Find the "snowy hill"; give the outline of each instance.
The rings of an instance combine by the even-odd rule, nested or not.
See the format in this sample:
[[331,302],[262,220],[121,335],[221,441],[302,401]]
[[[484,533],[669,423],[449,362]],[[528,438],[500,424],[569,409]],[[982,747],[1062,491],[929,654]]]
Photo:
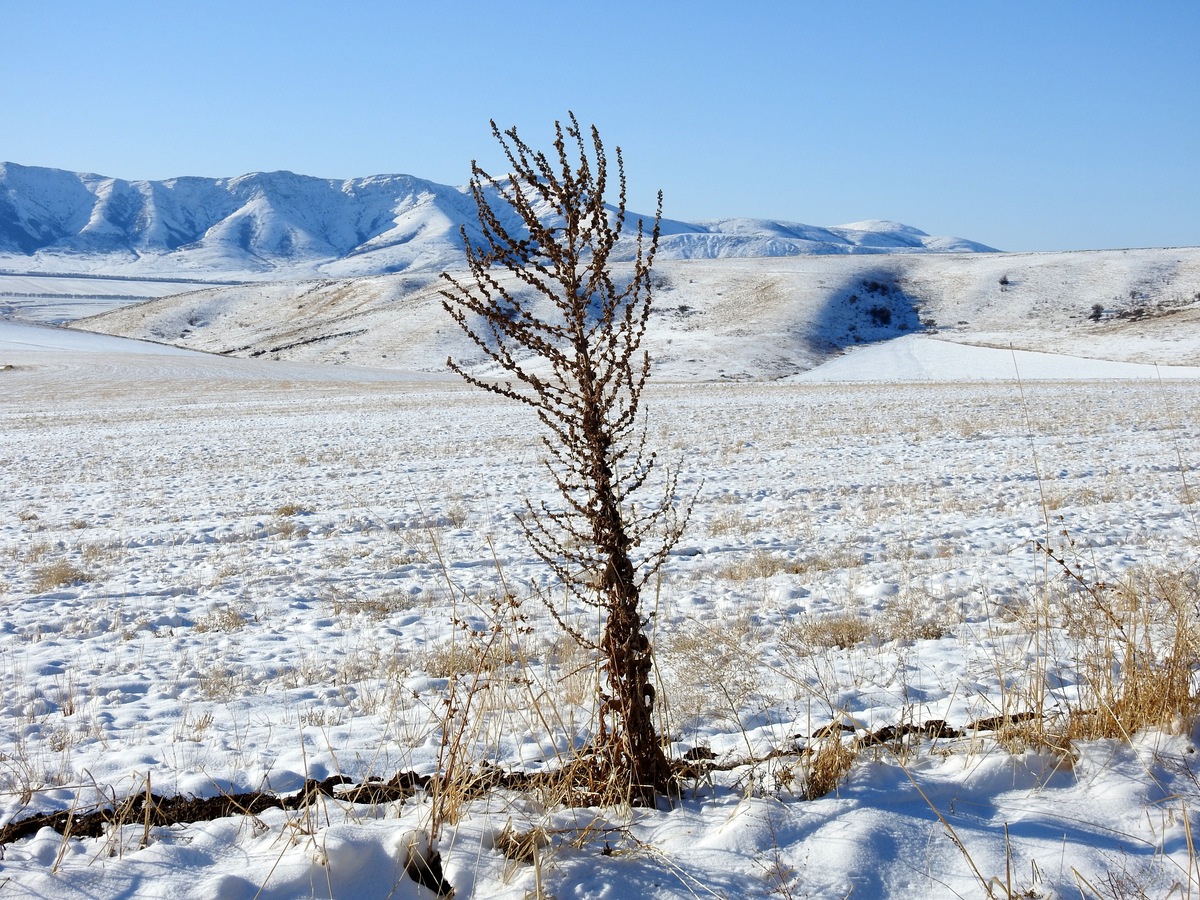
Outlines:
[[[712,380],[776,379],[808,371],[855,348],[918,333],[962,343],[1144,364],[1200,365],[1200,248],[1185,249],[1017,254],[808,255],[783,258],[663,260],[654,268],[654,305],[647,343],[659,379]],[[435,275],[407,273],[366,278],[287,281],[213,287],[128,307],[78,322],[75,327],[238,356],[442,372],[448,354],[467,362],[484,362],[451,324],[442,307]]]
[[[258,173],[219,179],[186,177],[157,181],[128,181],[92,174],[0,163],[0,268],[23,272],[180,276],[212,274],[247,277],[323,275],[341,277],[411,271],[438,271],[461,261],[460,225],[474,232],[475,208],[465,190],[399,174],[342,180],[317,178],[284,172]],[[744,218],[693,223],[664,221],[660,258],[675,259],[862,253],[985,251],[992,249],[960,238],[933,237],[908,226],[876,220],[829,228]]]

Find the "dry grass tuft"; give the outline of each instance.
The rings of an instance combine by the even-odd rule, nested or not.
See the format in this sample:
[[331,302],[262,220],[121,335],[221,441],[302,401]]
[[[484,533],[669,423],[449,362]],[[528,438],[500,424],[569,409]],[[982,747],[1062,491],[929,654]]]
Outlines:
[[535,863],[541,850],[550,845],[549,834],[542,828],[534,828],[528,831],[520,832],[515,831],[510,822],[494,838],[494,848],[507,858],[514,861],[531,864]]
[[118,558],[121,549],[119,544],[114,542],[94,543],[84,544],[79,551],[81,561],[88,565],[95,565]]
[[747,653],[745,647],[758,638],[750,619],[733,619],[713,628],[696,621],[691,627],[663,634],[656,645],[656,661],[675,726],[687,731],[715,719],[740,727],[739,715],[764,682],[763,662]]
[[882,639],[902,641],[921,640],[937,640],[945,637],[951,615],[936,598],[915,594],[903,593],[888,603],[877,625]]
[[508,642],[498,640],[482,648],[477,643],[460,638],[455,640],[448,640],[430,646],[416,661],[416,668],[422,669],[433,678],[451,678],[479,673],[488,673],[498,671],[518,662],[519,657]]
[[248,616],[245,610],[239,606],[228,604],[212,606],[207,613],[196,621],[194,625],[194,630],[201,633],[214,632],[223,632],[228,633],[240,630],[245,626]]
[[363,615],[372,620],[383,620],[397,613],[405,612],[414,608],[414,601],[412,595],[398,590],[394,590],[381,595],[365,597],[350,597],[340,593],[334,596],[331,601],[334,613],[339,616],[348,616]]
[[1134,572],[1116,585],[1090,585],[1076,597],[1076,602],[1064,605],[1068,627],[1080,637],[1084,651],[1075,665],[1083,677],[1079,701],[1070,718],[1067,736],[1077,739],[1107,737],[1126,738],[1146,727],[1185,728],[1196,718],[1198,699],[1192,680],[1200,655],[1200,580],[1195,572]]
[[423,670],[432,678],[450,678],[482,671],[479,656],[475,648],[460,640],[447,640],[430,646],[417,656],[414,666],[419,670]]
[[41,593],[60,587],[93,581],[93,577],[73,564],[65,560],[58,560],[39,567],[34,572],[34,592]]
[[197,716],[192,716],[186,704],[173,733],[173,739],[177,742],[200,742],[214,721],[214,713],[209,709]]
[[846,612],[804,617],[790,623],[781,630],[779,638],[781,644],[797,655],[808,655],[818,650],[829,649],[845,650],[864,643],[881,643],[889,641],[933,640],[945,637],[946,629],[940,618],[931,618],[929,610],[905,598],[890,603],[881,615],[865,616],[852,612]]
[[599,665],[595,652],[582,646],[573,638],[567,635],[555,635],[544,643],[541,651],[549,677],[554,680],[557,693],[569,707],[585,705],[597,697],[600,689],[599,678]]
[[827,795],[836,789],[848,773],[857,756],[853,748],[843,743],[839,734],[831,734],[823,739],[816,747],[809,749],[803,787],[803,795],[806,800],[814,800]]
[[201,696],[212,701],[226,702],[245,695],[249,687],[245,672],[239,669],[214,662],[210,667],[202,668],[196,687]]
[[846,649],[870,640],[878,640],[881,636],[875,621],[852,613],[839,613],[815,617],[805,617],[798,621],[790,623],[780,631],[780,643],[797,654],[804,655],[811,653],[815,649]]
[[269,533],[284,540],[302,540],[308,537],[310,533],[308,527],[286,516],[279,516],[270,526]]
[[718,577],[730,580],[741,581],[771,577],[778,574],[802,574],[808,570],[809,566],[804,560],[788,557],[780,554],[758,549],[722,568],[717,573]]

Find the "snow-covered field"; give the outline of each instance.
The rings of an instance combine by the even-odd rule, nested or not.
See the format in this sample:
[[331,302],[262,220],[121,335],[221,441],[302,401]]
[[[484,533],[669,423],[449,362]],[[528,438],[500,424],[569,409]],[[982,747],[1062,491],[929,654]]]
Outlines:
[[1157,365],[1098,359],[1032,351],[972,346],[923,335],[909,335],[888,341],[857,348],[816,368],[786,379],[792,383],[869,382],[947,382],[1047,380],[1144,379],[1200,379],[1200,366]]
[[[145,300],[159,298],[204,286],[231,282],[172,280],[163,278],[142,280],[133,278],[58,274],[20,273],[0,270],[0,320],[14,320],[44,324],[58,324],[88,316],[98,315]],[[10,258],[7,262],[21,262]]]
[[[682,467],[682,489],[698,492],[693,522],[649,602],[673,755],[706,746],[720,763],[757,758],[687,788],[671,809],[562,809],[529,794],[496,793],[468,803],[440,835],[447,876],[460,897],[712,897],[1197,896],[1200,767],[1192,721],[1119,740],[1059,736],[1067,708],[1094,705],[1115,639],[1105,615],[1144,626],[1162,650],[1173,596],[1194,618],[1200,539],[1200,380],[1077,360],[1033,360],[921,338],[852,352],[800,383],[657,383],[650,395],[650,440]],[[538,771],[587,738],[594,684],[586,655],[562,639],[535,596],[551,587],[513,522],[524,496],[541,497],[536,432],[526,412],[447,379],[388,370],[237,359],[0,323],[0,823],[147,792],[204,796],[262,788],[294,793],[310,778],[436,771],[448,690],[488,637],[485,684],[457,719],[476,759]],[[48,829],[0,848],[0,897],[431,897],[402,873],[406,849],[429,821],[427,798],[373,807],[323,797],[306,808],[159,828],[129,820],[105,838],[67,839]],[[944,719],[952,728],[1034,708],[1048,718],[998,733],[984,728],[863,745],[844,780],[822,798],[804,800],[816,730],[839,722],[844,744],[887,726]],[[504,829],[543,834],[534,864],[505,857]],[[1038,539],[1056,547],[1091,592],[1032,544]],[[506,588],[524,599],[519,619],[492,604]],[[989,352],[1018,363],[1020,385]]]

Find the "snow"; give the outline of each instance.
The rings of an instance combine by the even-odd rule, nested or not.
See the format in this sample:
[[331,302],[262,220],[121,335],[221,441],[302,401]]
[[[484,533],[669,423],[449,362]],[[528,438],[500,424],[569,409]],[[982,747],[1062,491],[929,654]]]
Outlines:
[[1158,366],[1008,349],[977,347],[919,335],[908,335],[893,340],[851,350],[848,354],[790,379],[795,382],[907,382],[936,381],[945,382],[1042,380],[1200,378],[1200,366]]
[[199,356],[197,352],[171,346],[83,332],[60,328],[0,320],[0,354],[24,353],[35,351],[56,351],[78,353],[130,353],[156,355]]
[[71,274],[48,275],[33,273],[0,272],[0,319],[11,319],[44,324],[59,324],[88,316],[96,315],[143,301],[167,296],[222,282],[194,282],[160,279],[147,280],[113,277],[88,277]]
[[[4,322],[0,329],[0,822],[152,790],[201,796],[257,788],[296,792],[307,778],[436,770],[450,648],[470,641],[451,619],[487,634],[500,577],[523,598],[524,623],[503,632],[528,668],[498,663],[465,733],[473,754],[505,766],[543,767],[588,735],[592,696],[584,657],[564,643],[532,593],[549,585],[513,520],[525,496],[542,496],[537,428],[526,411],[430,372],[216,356],[88,333]],[[1095,582],[1194,573],[1200,546],[1195,503],[1200,394],[1197,372],[949,343],[940,336],[906,337],[839,355],[794,383],[696,383],[680,364],[648,394],[651,443],[680,466],[683,491],[698,491],[694,518],[653,599],[653,634],[675,755],[705,745],[722,761],[805,745],[820,726],[845,721],[858,733],[941,717],[955,726],[1024,707],[1043,690],[1050,716],[1087,696],[1086,638],[1058,618],[1088,601],[1031,542],[1048,540]],[[499,792],[467,804],[438,840],[456,897],[984,896],[986,890],[1065,898],[1124,888],[1181,897],[1200,888],[1193,843],[1200,790],[1194,724],[1113,739],[1022,746],[980,733],[862,749],[844,782],[819,800],[800,799],[801,757],[785,754],[715,775],[661,810],[563,809],[534,796]],[[430,821],[427,798],[370,807],[326,797],[305,809],[148,829],[130,821],[103,838],[65,838],[46,829],[2,849],[0,891],[14,897],[431,897],[402,873],[406,852]],[[848,613],[876,630],[850,647],[800,641],[801,628]],[[503,828],[546,831],[537,866],[505,858],[496,841]],[[728,269],[669,270],[674,281],[729,285]],[[681,314],[672,335],[702,353],[714,330],[692,332]],[[721,345],[731,367],[748,370],[747,342]]]

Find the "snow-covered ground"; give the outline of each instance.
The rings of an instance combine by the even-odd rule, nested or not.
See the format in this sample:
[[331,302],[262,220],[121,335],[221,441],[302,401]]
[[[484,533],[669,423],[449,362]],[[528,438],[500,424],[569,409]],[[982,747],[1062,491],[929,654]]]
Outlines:
[[[1200,881],[1195,845],[1200,777],[1194,722],[1119,739],[1056,739],[1065,709],[1093,704],[1109,613],[1135,613],[1161,649],[1170,591],[1197,601],[1200,380],[920,339],[852,352],[796,383],[658,383],[649,395],[651,441],[682,468],[681,489],[698,492],[693,521],[649,603],[672,754],[704,746],[721,762],[758,758],[686,789],[682,800],[660,810],[562,809],[533,796],[498,792],[467,804],[440,835],[447,876],[460,897],[747,897],[1196,896]],[[594,687],[586,655],[563,640],[534,595],[551,588],[513,521],[524,496],[543,496],[536,429],[525,411],[446,379],[391,370],[226,358],[69,332],[0,325],[0,822],[146,792],[206,796],[265,787],[292,793],[307,779],[436,770],[448,688],[494,630],[505,648],[485,653],[487,679],[461,723],[474,758],[537,771],[587,737]],[[152,829],[129,821],[105,838],[65,839],[49,829],[1,848],[0,897],[430,897],[402,873],[406,848],[429,822],[427,798],[371,807],[325,798],[304,809]],[[944,719],[953,727],[1037,707],[1047,713],[1046,730],[978,731],[861,747],[845,779],[827,796],[803,800],[810,734],[833,722],[845,724],[844,743],[885,726]],[[504,856],[503,829],[545,832],[535,865]],[[1091,594],[1032,544],[1047,540],[1086,582],[1115,585]],[[493,605],[502,583],[524,599],[519,622]],[[1004,375],[1015,358],[1022,383]]]
[[1137,379],[1154,378],[1200,378],[1200,366],[1161,366],[1020,350],[980,347],[922,335],[907,336],[852,349],[847,354],[787,380],[795,383],[927,381],[942,382],[1049,380]]
[[[97,315],[146,300],[159,298],[221,282],[214,281],[202,282],[169,279],[140,279],[69,274],[57,275],[0,271],[0,320],[13,320],[44,324],[59,324],[84,317]],[[20,263],[21,259],[7,261]]]

